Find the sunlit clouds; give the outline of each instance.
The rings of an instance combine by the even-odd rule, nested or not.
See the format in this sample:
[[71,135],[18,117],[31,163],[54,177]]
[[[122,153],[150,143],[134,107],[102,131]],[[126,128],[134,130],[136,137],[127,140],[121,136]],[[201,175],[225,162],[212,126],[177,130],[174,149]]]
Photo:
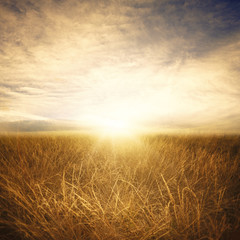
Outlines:
[[162,128],[199,129],[227,131],[240,131],[240,86],[239,82],[240,64],[240,35],[239,26],[240,22],[238,1],[151,1],[145,0],[119,1],[57,1],[9,0],[0,2],[0,121],[16,121],[20,119],[45,119],[74,120],[86,126],[101,119],[114,119],[121,122],[128,122],[136,126],[157,129]]

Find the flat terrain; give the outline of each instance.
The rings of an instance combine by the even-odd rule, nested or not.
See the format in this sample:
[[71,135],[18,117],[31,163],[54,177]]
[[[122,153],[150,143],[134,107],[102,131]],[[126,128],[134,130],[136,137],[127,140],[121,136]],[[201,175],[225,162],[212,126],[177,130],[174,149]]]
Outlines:
[[0,137],[0,239],[5,240],[16,239],[53,240],[64,240],[81,239],[85,240],[106,239],[111,240],[152,239],[174,240],[189,239],[200,240],[234,239],[232,232],[239,230],[240,220],[240,136],[145,136],[129,139],[103,139],[96,137],[84,135],[29,135],[4,136]]

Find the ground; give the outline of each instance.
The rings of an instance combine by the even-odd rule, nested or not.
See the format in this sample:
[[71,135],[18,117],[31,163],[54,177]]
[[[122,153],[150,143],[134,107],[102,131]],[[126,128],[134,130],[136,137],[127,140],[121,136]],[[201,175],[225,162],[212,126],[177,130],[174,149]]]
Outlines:
[[240,220],[240,160],[240,136],[189,136],[157,135],[122,138],[104,138],[82,134],[51,134],[30,134],[4,135],[0,137],[0,197],[1,221],[0,238],[4,240],[17,239],[51,240],[92,239],[126,240],[133,239],[161,239],[165,240],[188,239],[231,239],[239,228]]

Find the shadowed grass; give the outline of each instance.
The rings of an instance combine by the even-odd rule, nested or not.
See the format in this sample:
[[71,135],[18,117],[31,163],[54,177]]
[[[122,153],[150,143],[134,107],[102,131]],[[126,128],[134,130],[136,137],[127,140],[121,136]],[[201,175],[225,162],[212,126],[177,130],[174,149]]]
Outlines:
[[1,166],[0,173],[1,239],[37,239],[44,240],[54,239],[58,240],[75,239],[181,239],[227,239],[229,233],[239,228],[240,212],[239,178],[240,136],[200,136],[175,136],[142,137],[127,140],[103,139],[87,136],[74,136],[46,135],[22,136],[1,136],[0,141],[0,152]]

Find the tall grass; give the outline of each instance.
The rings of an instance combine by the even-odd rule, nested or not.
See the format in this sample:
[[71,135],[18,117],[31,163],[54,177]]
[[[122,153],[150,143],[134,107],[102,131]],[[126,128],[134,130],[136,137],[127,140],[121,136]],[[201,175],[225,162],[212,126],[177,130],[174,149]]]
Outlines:
[[63,240],[80,239],[88,240],[103,239],[115,240],[119,239],[164,239],[168,240],[189,239],[230,239],[230,233],[239,228],[240,218],[240,183],[239,179],[240,151],[240,136],[227,136],[223,137],[215,136],[170,136],[142,137],[127,140],[103,139],[88,136],[40,135],[26,136],[1,136],[0,141],[0,193],[1,221],[0,238],[4,240],[15,239]]

